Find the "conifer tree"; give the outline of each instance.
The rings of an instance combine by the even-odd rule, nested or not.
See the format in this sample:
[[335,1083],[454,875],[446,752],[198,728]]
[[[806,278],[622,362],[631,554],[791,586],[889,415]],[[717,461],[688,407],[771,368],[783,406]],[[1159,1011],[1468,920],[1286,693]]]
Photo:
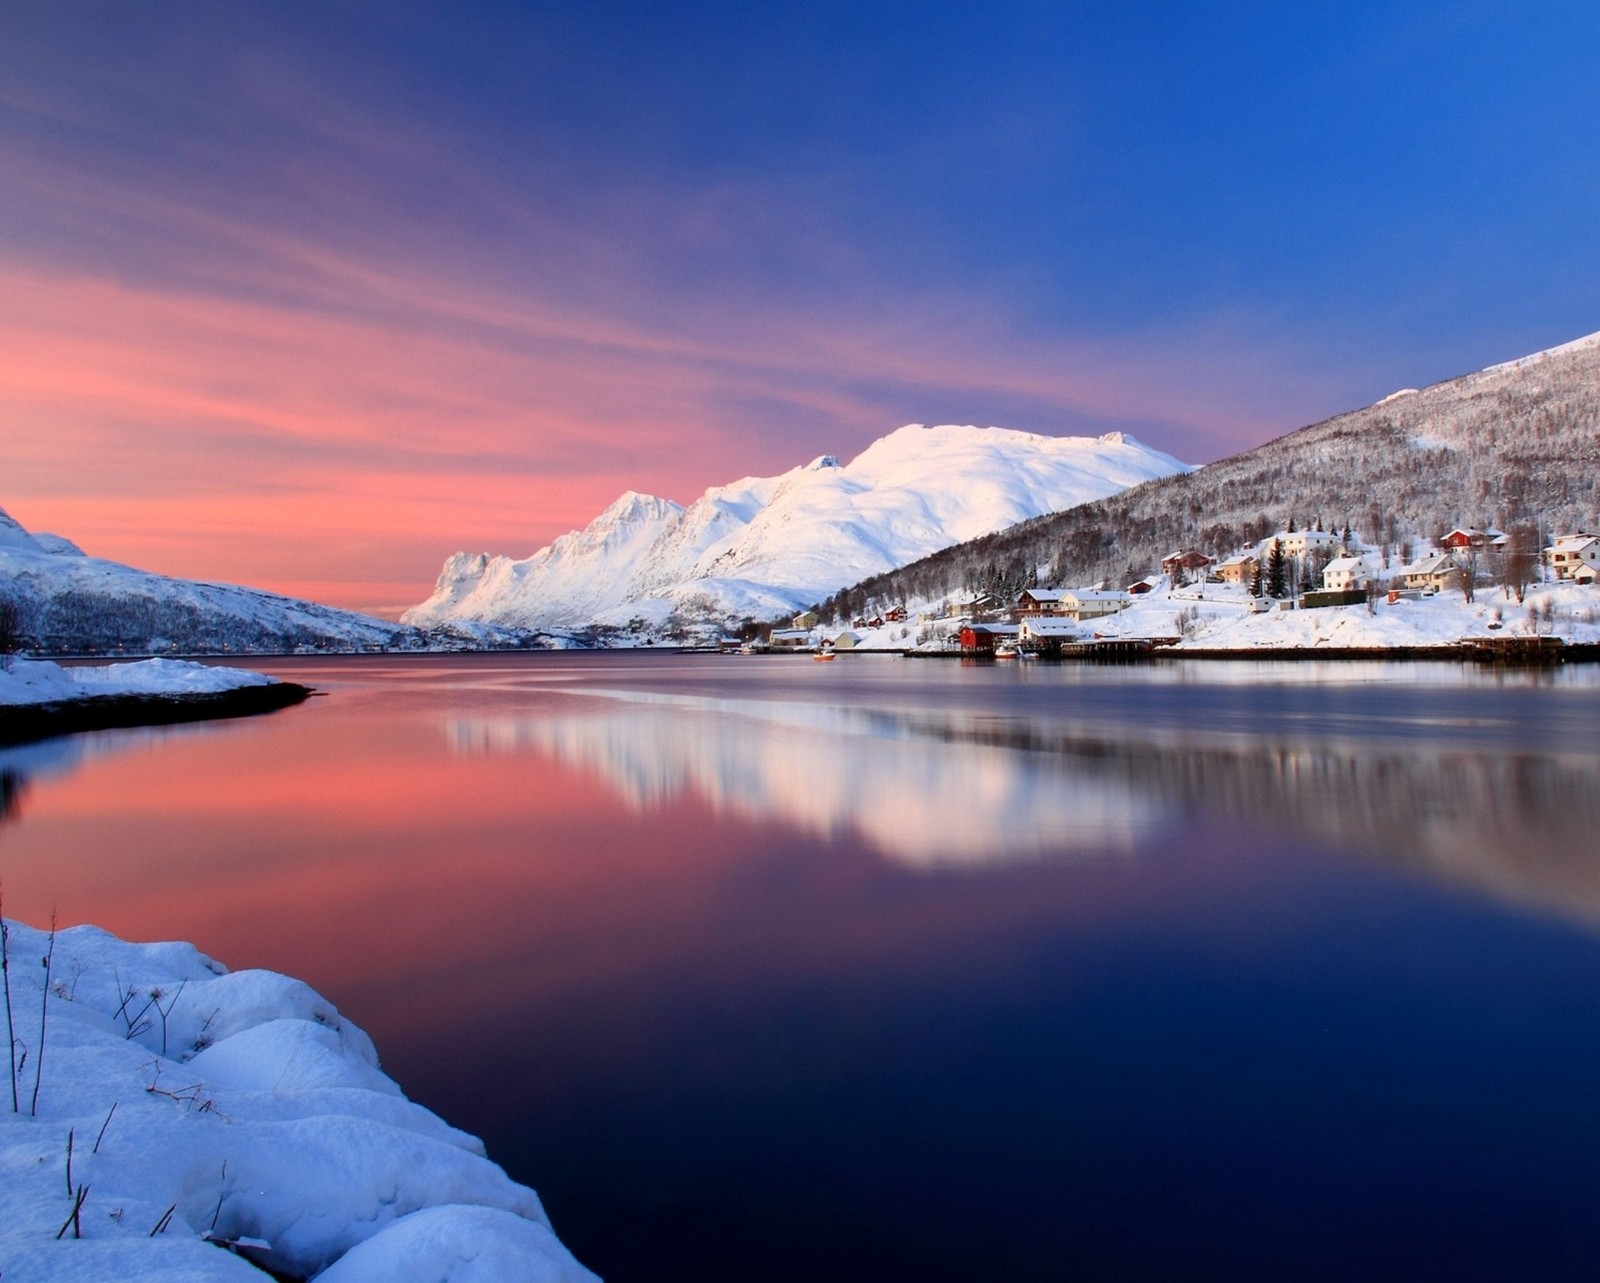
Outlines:
[[1267,555],[1266,576],[1267,594],[1276,599],[1284,598],[1286,590],[1286,560],[1279,540],[1275,538]]

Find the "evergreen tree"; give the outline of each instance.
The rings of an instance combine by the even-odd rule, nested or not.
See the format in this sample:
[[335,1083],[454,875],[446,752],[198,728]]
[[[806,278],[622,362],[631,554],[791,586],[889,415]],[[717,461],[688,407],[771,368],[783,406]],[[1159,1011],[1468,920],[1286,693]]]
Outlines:
[[1285,596],[1287,587],[1286,576],[1286,560],[1279,540],[1275,538],[1267,555],[1266,576],[1267,595],[1279,600]]
[[1263,590],[1263,576],[1262,565],[1258,559],[1254,568],[1249,591],[1251,596],[1258,598],[1262,596]]

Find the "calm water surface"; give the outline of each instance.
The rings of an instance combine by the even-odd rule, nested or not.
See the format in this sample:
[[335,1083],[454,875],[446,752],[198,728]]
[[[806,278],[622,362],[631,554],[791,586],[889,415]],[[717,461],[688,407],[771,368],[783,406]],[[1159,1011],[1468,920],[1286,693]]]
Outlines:
[[562,1237],[610,1281],[1594,1279],[1600,1256],[1600,682],[1592,669],[1522,677],[1413,666],[1199,665],[1122,669],[643,655],[297,660],[264,665],[327,695],[271,717],[190,728],[83,736],[1,753],[0,871],[12,915],[98,923],[129,938],[187,938],[233,967],[265,966],[306,978],[368,1030],[406,1092],[486,1140],[491,1156],[541,1192]]

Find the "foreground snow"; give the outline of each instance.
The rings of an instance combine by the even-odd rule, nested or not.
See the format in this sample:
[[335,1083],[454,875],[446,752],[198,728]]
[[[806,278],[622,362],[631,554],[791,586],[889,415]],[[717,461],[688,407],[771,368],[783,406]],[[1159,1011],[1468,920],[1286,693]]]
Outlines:
[[111,665],[63,667],[51,661],[14,659],[9,668],[0,668],[0,707],[46,704],[114,696],[180,696],[222,693],[243,688],[275,684],[276,678],[245,670],[207,666],[189,661],[158,659]]
[[[187,944],[127,944],[91,926],[61,931],[51,949],[47,933],[9,922],[8,977],[20,1061],[14,1112],[9,1087],[0,1083],[0,1261],[6,1281],[262,1280],[250,1261],[288,1276],[338,1283],[517,1283],[588,1283],[594,1279],[555,1238],[537,1196],[484,1157],[481,1144],[411,1101],[381,1072],[371,1041],[304,983],[264,970],[231,974]],[[49,1000],[43,1000],[46,953],[52,954]]]

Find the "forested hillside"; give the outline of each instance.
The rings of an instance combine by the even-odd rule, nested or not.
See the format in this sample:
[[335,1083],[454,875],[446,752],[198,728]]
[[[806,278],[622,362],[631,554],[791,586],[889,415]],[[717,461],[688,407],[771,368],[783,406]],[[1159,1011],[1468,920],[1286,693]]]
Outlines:
[[1221,557],[1292,522],[1342,530],[1347,524],[1361,541],[1399,547],[1461,525],[1530,528],[1544,537],[1555,531],[1600,530],[1600,334],[1571,344],[1416,391],[1400,392],[1371,407],[1340,415],[1192,472],[1143,484],[1110,497],[1029,521],[949,549],[844,590],[822,604],[824,617],[847,618],[903,601],[930,600],[977,589],[1010,595],[1035,584],[1126,583],[1155,571],[1161,558],[1178,546],[1192,546]]

